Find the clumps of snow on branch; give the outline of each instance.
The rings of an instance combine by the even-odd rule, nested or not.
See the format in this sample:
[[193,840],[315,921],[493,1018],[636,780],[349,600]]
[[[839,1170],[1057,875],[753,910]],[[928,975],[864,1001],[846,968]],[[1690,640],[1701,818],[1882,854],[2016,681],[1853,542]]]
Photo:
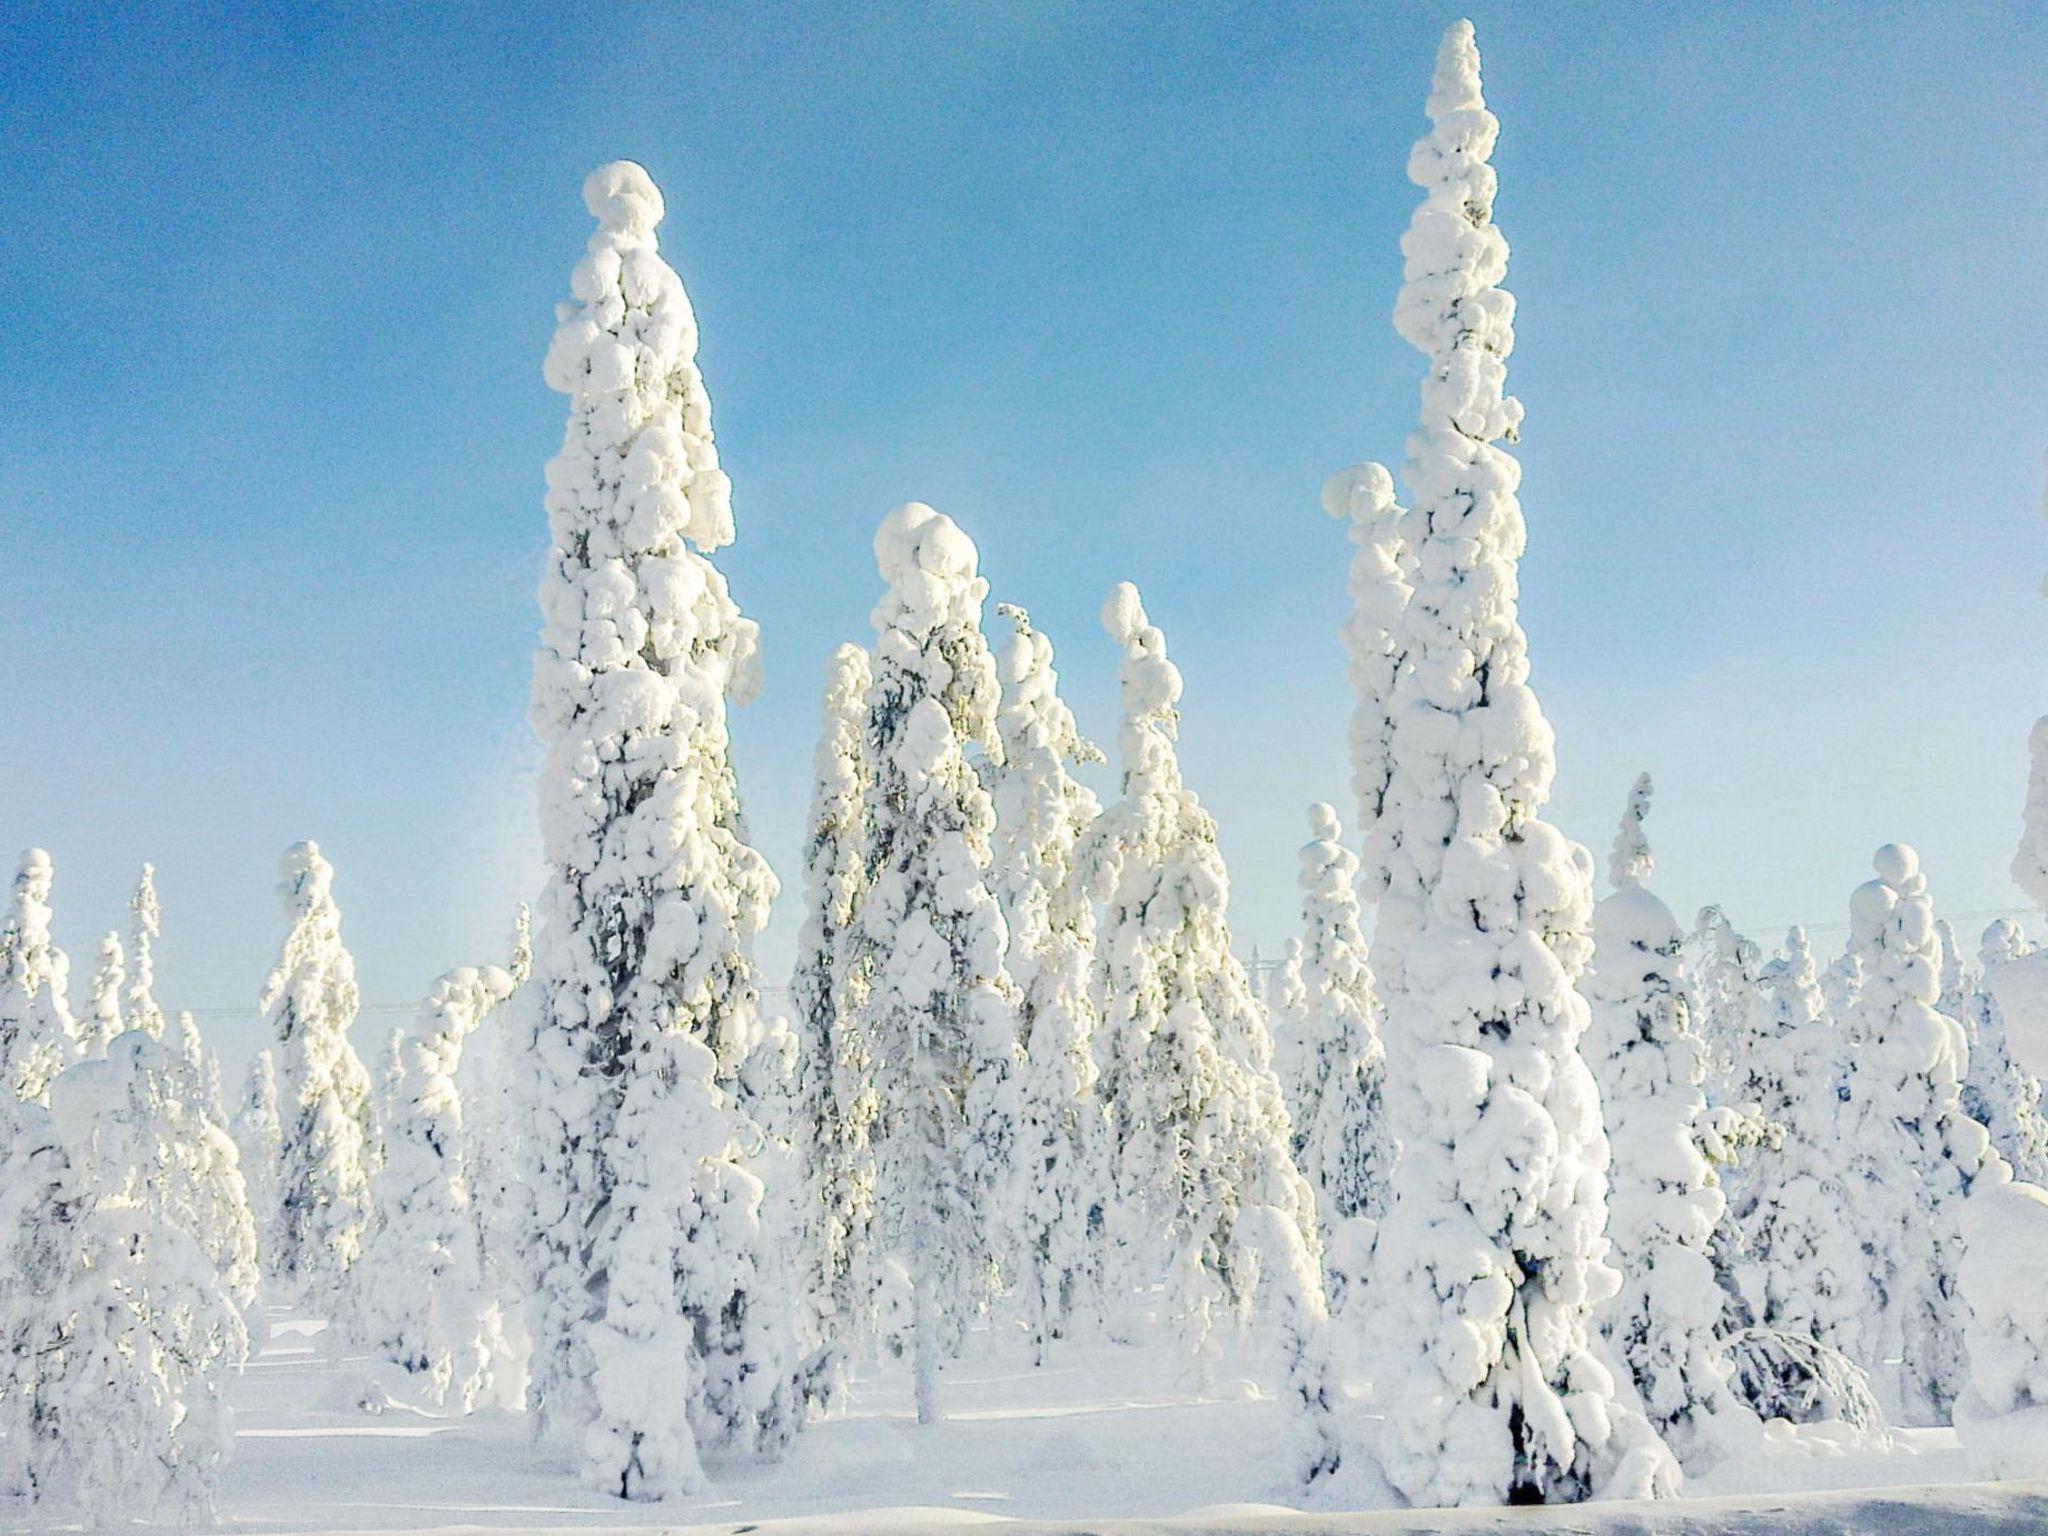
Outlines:
[[1962,1256],[1958,1281],[1968,1306],[1966,1329],[1970,1388],[1957,1410],[1958,1429],[1975,1462],[1991,1477],[2040,1476],[2048,1472],[2048,1284],[2048,1191],[2027,1182],[1984,1187],[1968,1199],[1961,1217]]
[[90,982],[87,1014],[80,1022],[80,1049],[87,1056],[103,1055],[106,1047],[124,1028],[122,1010],[126,979],[124,950],[118,933],[110,930],[103,936]]
[[1612,1154],[1608,1229],[1622,1286],[1602,1317],[1603,1329],[1632,1373],[1650,1420],[1688,1472],[1701,1471],[1757,1442],[1761,1423],[1730,1391],[1731,1363],[1719,1332],[1724,1302],[1709,1249],[1726,1204],[1714,1172],[1700,1146],[1704,1071],[1681,954],[1682,935],[1670,911],[1644,884],[1654,865],[1643,826],[1652,789],[1647,773],[1636,781],[1617,835],[1610,867],[1616,890],[1596,907],[1593,919],[1594,957],[1584,986],[1592,1011],[1584,1046],[1598,1080]]
[[1229,884],[1212,819],[1182,780],[1175,746],[1182,681],[1134,586],[1120,584],[1104,604],[1103,624],[1122,651],[1121,798],[1100,815],[1076,848],[1076,865],[1101,907],[1094,994],[1101,1011],[1097,1055],[1109,1124],[1110,1186],[1105,1259],[1112,1327],[1119,1329],[1136,1293],[1167,1277],[1166,1311],[1201,1369],[1207,1360],[1213,1316],[1243,1317],[1252,1304],[1257,1266],[1235,1230],[1240,1212],[1266,1204],[1294,1223],[1312,1259],[1318,1246],[1314,1193],[1296,1168],[1266,1017],[1231,949],[1227,912]]
[[355,1311],[348,1276],[359,1255],[372,1214],[367,1157],[372,1109],[369,1077],[347,1037],[360,1005],[353,958],[343,943],[332,867],[313,842],[300,842],[283,854],[279,890],[289,927],[278,960],[266,981],[258,1006],[277,1042],[283,1143],[269,1230],[262,1246],[271,1280],[330,1320],[337,1334],[351,1326]]
[[1392,754],[1393,726],[1388,709],[1403,660],[1399,630],[1404,609],[1413,590],[1412,552],[1402,534],[1403,511],[1396,503],[1393,477],[1383,465],[1367,462],[1337,472],[1323,484],[1321,500],[1326,514],[1346,521],[1348,538],[1355,548],[1347,583],[1353,606],[1342,631],[1349,660],[1348,675],[1356,700],[1347,736],[1365,860],[1377,886],[1388,852],[1382,819],[1394,768]]
[[165,1018],[155,996],[154,946],[161,933],[161,910],[155,886],[155,866],[145,862],[129,904],[131,915],[131,936],[125,1007],[128,1024],[160,1039],[164,1034]]
[[[252,1059],[231,1122],[231,1132],[237,1144],[248,1199],[260,1245],[272,1230],[283,1144],[274,1051],[268,1048],[258,1051]],[[269,1255],[261,1255],[267,1268]]]
[[1503,288],[1508,245],[1492,221],[1496,120],[1484,105],[1472,28],[1461,21],[1444,35],[1428,107],[1431,129],[1413,149],[1408,174],[1426,193],[1403,240],[1404,277],[1395,326],[1426,358],[1419,425],[1408,441],[1409,510],[1398,519],[1412,588],[1392,629],[1386,713],[1390,769],[1366,858],[1368,891],[1379,898],[1372,962],[1387,1002],[1388,1095],[1401,1152],[1375,1258],[1376,1393],[1388,1416],[1381,1457],[1390,1483],[1416,1504],[1565,1500],[1670,1491],[1678,1478],[1672,1459],[1599,1354],[1591,1324],[1619,1280],[1606,1263],[1605,1140],[1598,1093],[1579,1046],[1588,1015],[1573,982],[1586,961],[1592,859],[1539,817],[1554,773],[1552,732],[1528,683],[1528,650],[1515,613],[1516,564],[1525,544],[1517,462],[1496,444],[1516,437],[1523,411],[1504,391],[1514,304]]
[[855,918],[866,887],[864,798],[869,778],[862,747],[863,713],[871,677],[868,653],[857,645],[841,644],[829,659],[804,850],[804,916],[790,988],[798,1048],[795,1089],[800,1179],[792,1215],[800,1241],[798,1323],[807,1395],[826,1405],[836,1400],[845,1386],[850,1354],[871,1328],[875,1277],[872,1247],[874,1176],[870,1139],[877,1103],[870,1058],[858,1013],[865,993],[864,973],[855,964]]
[[547,886],[540,905],[531,997],[524,1005],[536,1160],[528,1183],[536,1333],[532,1388],[548,1422],[579,1432],[589,1482],[626,1498],[656,1498],[700,1487],[702,1452],[779,1450],[798,1425],[788,1287],[762,1219],[762,1185],[744,1160],[759,1135],[735,1095],[742,1057],[760,1034],[753,946],[777,885],[748,840],[729,752],[726,707],[758,686],[758,637],[707,555],[733,539],[730,487],[713,442],[708,394],[696,365],[697,324],[680,279],[657,250],[663,199],[641,167],[618,161],[591,174],[583,197],[598,226],[574,271],[543,373],[570,402],[563,445],[546,470],[550,535],[530,717],[544,747],[539,789]]
[[1089,989],[1095,935],[1092,909],[1074,863],[1078,843],[1101,810],[1094,793],[1075,778],[1069,768],[1103,761],[1099,750],[1080,736],[1071,712],[1059,695],[1051,643],[1017,606],[998,605],[1012,629],[996,656],[1002,695],[996,721],[1003,757],[994,787],[993,886],[1008,929],[1008,967],[1019,996],[1019,1039],[1025,1054],[1018,1085],[1019,1121],[1006,1208],[1013,1285],[1038,1359],[1050,1340],[1067,1335],[1078,1318],[1096,1315],[1101,1305],[1099,1256],[1094,1222],[1108,1170],[1092,1045],[1096,1011]]
[[872,614],[876,637],[862,738],[870,775],[863,801],[868,888],[860,900],[855,956],[866,990],[859,1017],[877,1093],[873,1131],[878,1238],[904,1265],[912,1287],[914,1382],[919,1422],[938,1419],[938,1373],[990,1296],[1003,1231],[1000,1204],[1015,1145],[1019,1108],[1016,990],[1004,967],[1005,925],[989,883],[994,807],[968,751],[999,755],[993,730],[1000,684],[979,622],[986,591],[974,545],[951,521],[921,503],[907,503],[886,514],[873,543],[885,591]]
[[1843,1135],[1850,1159],[1845,1181],[1868,1265],[1868,1288],[1858,1318],[1852,1357],[1877,1372],[1881,1398],[1894,1416],[1913,1424],[1944,1423],[1966,1380],[1962,1334],[1963,1304],[1957,1288],[1961,1210],[1975,1188],[2007,1182],[2011,1173],[1981,1126],[1962,1111],[1959,1091],[1968,1066],[1964,1026],[1936,1011],[1940,958],[1931,906],[1917,856],[1909,846],[1888,843],[1874,857],[1877,877],[1857,889],[1852,900],[1850,948],[1860,961],[1863,981],[1847,1027],[1854,1042]]
[[[2009,987],[2006,967],[2019,963],[2018,979],[2045,963],[2035,957],[2017,923],[2000,918],[1987,927],[1981,941],[1976,982],[1959,1015],[1969,1034],[1969,1069],[1961,1091],[1964,1112],[1984,1125],[1997,1149],[2013,1167],[2015,1177],[2036,1184],[2048,1184],[2048,1109],[2044,1109],[2042,1080],[2015,1061],[2001,992],[2015,993],[2024,1014],[2029,1005],[2026,987]],[[2022,1017],[2022,1034],[2048,1023]]]

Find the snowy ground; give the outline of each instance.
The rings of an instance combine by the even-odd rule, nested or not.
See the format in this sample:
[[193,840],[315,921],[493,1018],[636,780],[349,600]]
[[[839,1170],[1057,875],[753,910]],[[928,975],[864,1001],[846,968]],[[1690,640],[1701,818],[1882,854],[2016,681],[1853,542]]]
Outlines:
[[[1531,1511],[1341,1513],[1292,1510],[1279,1458],[1284,1406],[1226,1366],[1206,1394],[1179,1381],[1179,1361],[1168,1351],[1078,1345],[1037,1371],[992,1349],[949,1370],[944,1385],[950,1420],[922,1430],[912,1420],[907,1372],[885,1367],[859,1386],[848,1412],[808,1431],[778,1467],[716,1467],[713,1492],[661,1505],[627,1506],[582,1489],[562,1449],[533,1443],[523,1417],[493,1413],[455,1421],[399,1409],[372,1415],[357,1407],[369,1379],[359,1362],[327,1365],[317,1322],[277,1316],[268,1343],[236,1387],[238,1439],[221,1498],[225,1528],[235,1532],[638,1530],[778,1536],[923,1536],[1001,1523],[1003,1536],[1046,1530],[1108,1532],[1565,1532],[1604,1536],[1632,1533],[1963,1533],[2048,1532],[2048,1482],[1973,1485],[1951,1431],[1908,1431],[1891,1452],[1849,1451],[1809,1435],[1783,1438],[1766,1458],[1695,1485],[1701,1497],[1680,1504]],[[1370,1472],[1356,1471],[1330,1502],[1354,1512],[1393,1502]],[[0,1527],[29,1529],[19,1508],[0,1504]]]

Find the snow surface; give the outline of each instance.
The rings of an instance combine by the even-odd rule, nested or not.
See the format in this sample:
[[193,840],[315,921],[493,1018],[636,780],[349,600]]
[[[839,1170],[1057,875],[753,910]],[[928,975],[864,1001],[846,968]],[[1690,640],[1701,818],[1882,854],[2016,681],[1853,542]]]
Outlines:
[[[1277,1378],[1244,1381],[1229,1359],[1207,1397],[1178,1387],[1183,1356],[1177,1346],[1056,1345],[1045,1370],[1032,1372],[1022,1338],[999,1349],[984,1334],[946,1375],[951,1410],[945,1423],[918,1428],[906,1366],[864,1370],[843,1413],[810,1428],[777,1466],[712,1465],[708,1492],[652,1505],[630,1505],[584,1488],[565,1450],[533,1442],[526,1417],[488,1410],[463,1420],[395,1409],[371,1415],[354,1406],[369,1363],[354,1357],[330,1367],[320,1322],[279,1312],[269,1318],[270,1340],[230,1389],[238,1440],[221,1482],[223,1528],[236,1532],[649,1530],[775,1536],[902,1536],[1000,1526],[1003,1536],[1054,1529],[1098,1532],[1393,1533],[1570,1532],[1574,1536],[1705,1536],[1710,1533],[1991,1536],[2048,1529],[2048,1483],[1964,1484],[1970,1465],[1952,1430],[1905,1431],[1889,1451],[1853,1450],[1820,1427],[1774,1435],[1759,1455],[1687,1485],[1699,1498],[1530,1510],[1394,1511],[1390,1492],[1360,1475],[1332,1490],[1331,1508],[1298,1512],[1288,1507],[1287,1470],[1274,1456],[1289,1421]],[[0,1530],[28,1529],[20,1502],[0,1499]]]

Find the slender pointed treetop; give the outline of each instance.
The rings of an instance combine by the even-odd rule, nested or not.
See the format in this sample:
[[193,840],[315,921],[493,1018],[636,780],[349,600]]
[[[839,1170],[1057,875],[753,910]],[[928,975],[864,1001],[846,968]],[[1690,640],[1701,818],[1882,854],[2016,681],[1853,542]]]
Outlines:
[[1617,890],[1646,883],[1654,868],[1654,859],[1643,828],[1651,803],[1653,787],[1650,775],[1646,772],[1639,775],[1632,788],[1610,853],[1610,879]]

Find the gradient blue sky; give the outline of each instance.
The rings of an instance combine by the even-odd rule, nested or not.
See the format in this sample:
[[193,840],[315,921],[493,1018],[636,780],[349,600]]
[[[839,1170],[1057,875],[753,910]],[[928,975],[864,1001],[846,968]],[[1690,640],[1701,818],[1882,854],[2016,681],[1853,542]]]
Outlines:
[[[896,500],[928,499],[976,537],[997,598],[1024,602],[1054,639],[1084,728],[1113,740],[1113,658],[1094,615],[1113,580],[1137,580],[1186,675],[1185,770],[1222,823],[1240,941],[1275,950],[1290,928],[1305,803],[1348,804],[1341,621],[1347,544],[1316,506],[1325,473],[1364,456],[1398,462],[1420,366],[1388,323],[1413,191],[1402,174],[1447,8],[1409,5],[602,6],[62,7],[15,3],[0,18],[0,847],[54,852],[60,934],[82,975],[144,857],[160,866],[167,1005],[245,1007],[276,949],[275,855],[303,835],[329,850],[367,999],[406,1004],[445,966],[493,957],[538,874],[524,709],[544,527],[540,480],[564,413],[539,376],[556,302],[590,227],[578,187],[600,161],[638,158],[666,189],[664,248],[691,290],[741,537],[723,563],[764,634],[770,684],[735,732],[757,837],[791,886],[766,954],[786,964],[818,685],[831,643],[867,635],[874,522]],[[1720,899],[1746,928],[1838,919],[1880,840],[1916,842],[1945,908],[2006,908],[2029,725],[2048,705],[2040,461],[2048,433],[2048,12],[2035,5],[1574,7],[1477,7],[1520,321],[1510,381],[1526,405],[1523,586],[1538,687],[1561,736],[1557,819],[1601,854],[1633,773],[1656,773],[1658,886],[1681,914]]]

